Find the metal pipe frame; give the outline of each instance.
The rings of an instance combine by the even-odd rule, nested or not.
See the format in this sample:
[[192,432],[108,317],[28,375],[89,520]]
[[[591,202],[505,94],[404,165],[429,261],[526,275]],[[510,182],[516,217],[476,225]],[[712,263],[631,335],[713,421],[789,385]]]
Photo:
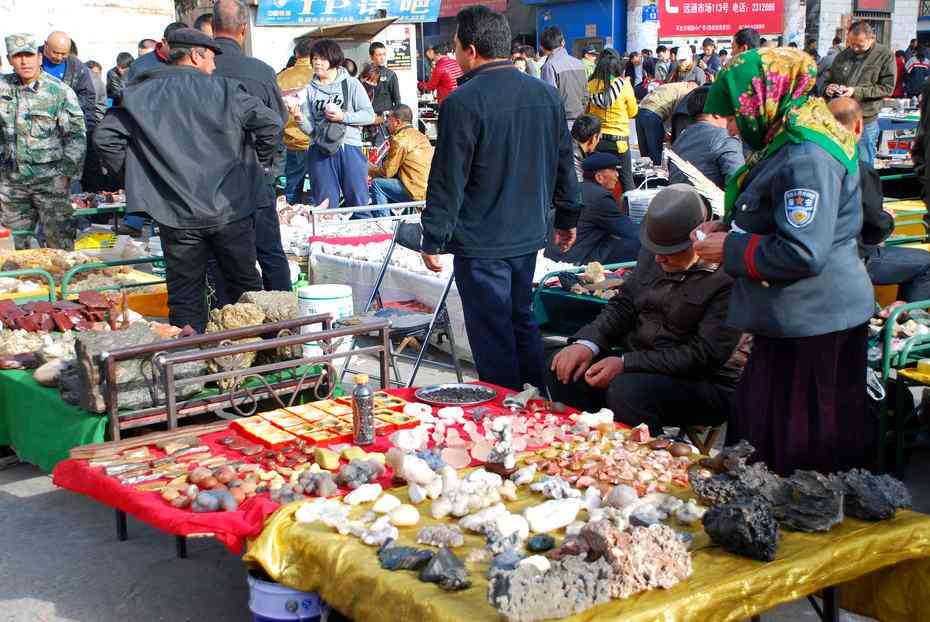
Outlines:
[[[322,324],[324,331],[332,327],[332,318],[330,314],[316,314],[316,315],[273,323],[193,336],[187,338],[157,341],[149,344],[125,347],[101,354],[99,363],[102,367],[103,375],[107,382],[107,409],[111,440],[120,440],[120,429],[140,426],[165,420],[167,413],[166,407],[158,406],[136,410],[130,413],[119,414],[118,395],[116,376],[117,364],[122,361],[141,358],[150,360],[153,367],[153,380],[155,376],[156,356],[172,350],[193,348],[203,345],[219,343],[225,340],[234,340],[260,336],[294,330],[310,324]],[[222,403],[227,400],[210,400],[209,398],[200,400],[200,407],[189,414],[216,410],[221,407],[214,402]],[[122,421],[133,422],[128,426],[122,425]],[[253,344],[257,350],[259,344]]]
[[[68,294],[68,287],[72,279],[79,273],[88,271],[104,269],[121,266],[148,264],[164,260],[163,257],[149,256],[140,258],[83,264],[73,267],[64,274],[61,285],[61,298],[66,301]],[[164,284],[166,279],[136,284],[125,284],[95,288],[91,291],[105,291],[126,289],[136,287]]]

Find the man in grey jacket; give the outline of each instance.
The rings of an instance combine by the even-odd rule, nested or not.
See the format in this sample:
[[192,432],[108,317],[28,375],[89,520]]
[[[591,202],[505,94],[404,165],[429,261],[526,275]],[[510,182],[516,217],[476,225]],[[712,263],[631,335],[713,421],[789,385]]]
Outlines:
[[587,74],[583,62],[569,55],[564,46],[564,38],[560,29],[555,26],[550,26],[544,30],[540,38],[541,45],[547,59],[540,72],[540,78],[558,89],[564,107],[567,124],[570,129],[575,119],[585,112],[588,104],[589,96],[587,85]]
[[[702,113],[710,87],[705,86],[697,89],[691,93],[687,103],[687,110],[694,123],[683,130],[672,145],[672,150],[678,155],[692,164],[712,182],[723,190],[727,179],[735,173],[745,162],[742,142],[729,132],[727,118],[722,116]],[[689,178],[673,163],[669,163],[669,184],[690,183]]]

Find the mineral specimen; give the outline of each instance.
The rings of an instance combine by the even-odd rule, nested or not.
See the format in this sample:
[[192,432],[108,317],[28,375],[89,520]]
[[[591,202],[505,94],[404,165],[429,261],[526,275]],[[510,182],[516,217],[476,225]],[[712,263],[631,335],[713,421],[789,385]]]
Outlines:
[[386,467],[376,460],[361,460],[355,459],[342,468],[336,478],[336,483],[349,489],[354,490],[365,484],[373,482],[383,475]]
[[609,565],[603,558],[589,564],[579,557],[569,557],[563,560],[551,563],[550,567],[542,576],[533,566],[523,565],[511,571],[495,571],[491,574],[488,592],[488,601],[508,620],[526,622],[546,619],[567,617],[608,601],[609,584],[613,573]]
[[389,515],[391,524],[397,527],[403,527],[416,525],[419,521],[420,516],[418,511],[414,506],[407,504],[403,504],[391,511]]
[[437,472],[445,465],[445,463],[440,451],[437,447],[430,449],[425,449],[417,451],[415,454],[418,458],[424,460],[431,469]]
[[518,553],[514,548],[506,549],[494,555],[488,572],[489,577],[496,571],[500,570],[503,571],[514,570],[524,557]]
[[326,497],[334,495],[338,491],[338,487],[331,473],[325,471],[321,472],[316,472],[304,471],[298,478],[298,484],[302,487],[305,494]]
[[416,542],[419,544],[424,544],[432,546],[455,548],[464,545],[464,536],[461,530],[455,526],[440,525],[428,526],[421,529],[417,536]]
[[324,516],[335,517],[336,519],[347,520],[350,508],[338,500],[332,499],[324,499],[320,498],[315,500],[303,503],[297,510],[294,515],[294,519],[299,523],[307,523],[319,520]]
[[912,503],[911,496],[904,484],[890,475],[877,476],[865,470],[855,469],[848,472],[835,474],[832,479],[845,490],[844,507],[845,513],[852,517],[864,520],[875,521],[893,518],[897,508],[910,508]]
[[378,514],[388,514],[401,505],[401,500],[391,494],[386,493],[379,497],[372,507],[372,511]]
[[578,537],[587,543],[589,561],[602,558],[607,560],[614,572],[608,584],[611,598],[625,598],[646,590],[657,588],[667,589],[690,576],[692,569],[691,557],[673,529],[663,525],[654,525],[650,527],[634,527],[623,532],[607,521],[589,522]]
[[465,530],[484,534],[488,526],[501,516],[510,514],[502,503],[498,503],[473,514],[463,517],[459,522],[460,527]]
[[771,505],[761,496],[740,497],[724,504],[713,507],[703,516],[703,526],[712,541],[730,552],[762,561],[774,561],[778,540],[778,528]]
[[390,524],[388,515],[382,515],[371,524],[356,534],[366,544],[372,546],[382,546],[386,541],[398,538],[399,533],[397,528]]
[[513,445],[513,423],[510,417],[497,417],[491,421],[489,428],[491,434],[496,441],[487,460],[488,463],[499,465],[505,470],[509,470],[515,468],[515,453]]
[[542,480],[531,484],[530,489],[535,492],[539,492],[549,499],[581,498],[582,494],[579,490],[575,489],[567,482],[559,477],[546,477]]
[[691,499],[682,507],[675,512],[675,516],[680,523],[684,525],[691,525],[701,520],[708,509],[699,506],[695,500]]
[[270,323],[297,318],[299,314],[297,295],[293,292],[275,291],[252,291],[243,293],[238,302],[254,304],[260,308],[264,315],[264,323]]
[[344,499],[345,503],[352,505],[374,501],[382,493],[382,488],[380,484],[363,484],[345,496]]
[[425,582],[437,583],[443,590],[459,590],[468,588],[471,584],[468,579],[464,564],[449,548],[442,547],[430,560],[420,572],[419,579]]
[[547,534],[541,534],[530,537],[525,546],[530,552],[539,553],[548,551],[555,547],[555,539],[551,536]]
[[520,469],[510,476],[510,480],[514,482],[518,486],[529,484],[534,480],[537,470],[537,465],[534,463]]
[[387,570],[418,570],[424,567],[433,557],[433,552],[428,550],[411,547],[394,545],[393,541],[387,541],[378,551],[378,556],[381,567]]
[[535,533],[546,533],[566,526],[574,521],[583,504],[579,499],[559,499],[547,501],[539,505],[526,508],[523,514],[529,524],[531,531]]
[[615,508],[620,509],[639,501],[639,496],[634,488],[621,484],[613,487],[604,499],[604,503],[609,506]]
[[790,502],[783,506],[775,509],[775,513],[783,527],[803,532],[825,532],[843,520],[843,488],[818,472],[798,470],[785,481],[791,492]]
[[530,566],[536,569],[540,574],[544,573],[550,569],[551,565],[548,559],[540,555],[534,555],[525,558],[518,562],[517,567],[526,566]]

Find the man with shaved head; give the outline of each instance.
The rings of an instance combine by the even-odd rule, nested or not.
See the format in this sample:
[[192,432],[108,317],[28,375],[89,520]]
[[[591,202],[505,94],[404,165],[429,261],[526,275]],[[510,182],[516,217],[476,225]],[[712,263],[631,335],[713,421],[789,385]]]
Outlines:
[[[859,241],[859,250],[873,285],[899,285],[897,299],[909,302],[930,298],[930,253],[924,250],[899,246],[881,246],[882,242],[894,231],[894,215],[883,209],[883,195],[880,177],[873,167],[861,159],[859,165],[862,195],[863,223]],[[839,97],[830,101],[828,105],[835,118],[859,139],[862,135],[864,126],[863,111],[858,101],[849,97]]]
[[[249,23],[249,9],[241,0],[217,0],[213,6],[213,33],[216,44],[223,52],[217,57],[215,75],[233,79],[239,82],[249,94],[257,97],[286,123],[289,115],[273,69],[261,60],[247,56],[242,52]],[[255,225],[257,257],[261,269],[263,284],[266,291],[290,291],[291,286],[289,266],[282,245],[278,218],[274,208],[275,198],[274,181],[284,170],[285,148],[281,141],[272,170],[263,171],[253,150],[246,155],[248,166],[246,170],[254,176],[263,178],[262,192],[256,197]],[[218,302],[222,302],[222,284],[217,283]]]
[[72,42],[70,38],[65,32],[56,31],[49,34],[44,44],[40,49],[42,56],[42,68],[44,72],[62,81],[74,91],[84,115],[88,136],[97,124],[95,113],[96,109],[96,92],[90,71],[76,56],[71,54]]

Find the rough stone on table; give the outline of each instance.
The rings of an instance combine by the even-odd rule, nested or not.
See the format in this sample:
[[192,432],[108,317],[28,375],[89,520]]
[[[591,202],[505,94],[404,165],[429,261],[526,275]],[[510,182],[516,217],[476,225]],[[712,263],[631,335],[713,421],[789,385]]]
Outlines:
[[493,556],[489,570],[489,577],[494,570],[510,571],[515,569],[524,556],[518,553],[516,549],[511,548],[502,551]]
[[487,595],[489,602],[508,620],[524,622],[565,617],[582,612],[592,607],[609,601],[609,586],[613,571],[603,558],[589,564],[581,557],[573,556],[552,563],[549,569],[542,575],[533,565],[523,565],[511,571],[492,571]]
[[424,567],[433,557],[433,552],[429,550],[405,546],[396,546],[392,540],[388,540],[378,551],[378,556],[381,566],[386,570],[418,570]]
[[386,467],[376,460],[364,460],[354,459],[348,464],[343,466],[336,478],[336,483],[349,489],[354,490],[365,484],[373,482],[384,474]]
[[464,545],[464,535],[458,527],[454,526],[439,524],[439,525],[423,527],[419,532],[416,540],[418,544],[425,544],[430,546],[455,548]]
[[728,503],[711,508],[703,517],[703,525],[705,530],[715,544],[719,545],[729,552],[762,561],[771,561],[775,559],[778,541],[778,528],[771,505],[759,496],[739,498]]
[[425,582],[437,583],[444,590],[454,591],[468,588],[471,584],[467,577],[467,573],[463,562],[447,547],[442,547],[430,560],[420,572],[419,579]]
[[775,513],[782,526],[793,530],[807,532],[825,532],[843,521],[843,488],[823,475],[814,471],[804,471],[798,470],[785,481],[791,492],[791,501],[781,508],[775,508]]
[[854,469],[848,472],[835,474],[832,479],[845,490],[844,509],[849,516],[862,520],[875,521],[893,518],[897,508],[910,508],[912,504],[911,495],[903,483],[890,475],[875,475],[863,469]]

